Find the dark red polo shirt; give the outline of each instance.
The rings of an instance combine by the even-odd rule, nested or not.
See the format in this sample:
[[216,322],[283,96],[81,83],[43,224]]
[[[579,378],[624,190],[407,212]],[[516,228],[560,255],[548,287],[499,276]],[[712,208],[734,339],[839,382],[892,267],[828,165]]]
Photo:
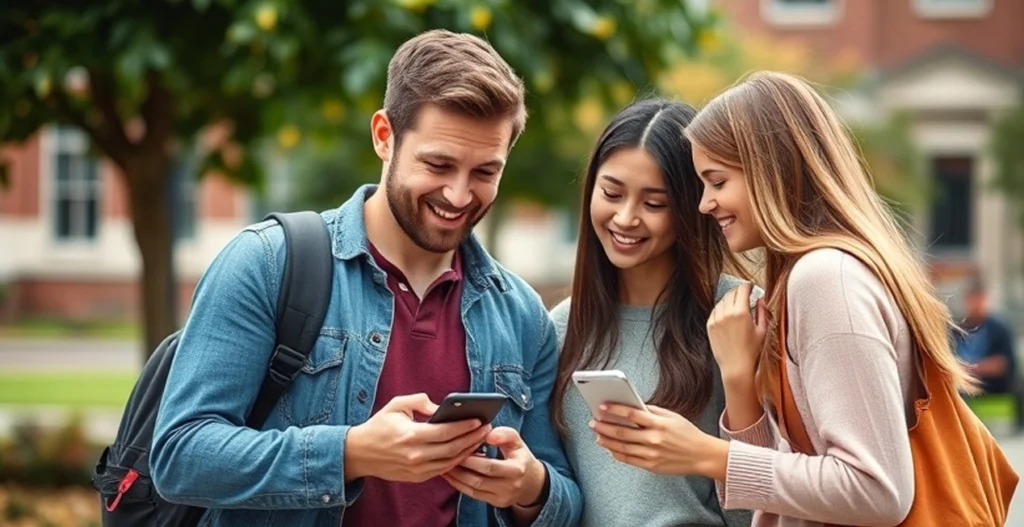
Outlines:
[[[395,298],[393,322],[385,360],[378,383],[372,411],[376,413],[394,397],[422,392],[438,405],[449,392],[470,392],[470,377],[467,363],[465,330],[461,319],[461,299],[463,287],[461,259],[456,249],[451,269],[442,274],[427,290],[422,301],[415,295],[403,273],[371,246],[371,252],[376,262],[387,274],[387,283]],[[343,525],[347,527],[446,527],[455,523],[459,493],[439,476],[421,483],[396,483],[369,477],[364,482],[364,490],[354,504],[345,511]]]

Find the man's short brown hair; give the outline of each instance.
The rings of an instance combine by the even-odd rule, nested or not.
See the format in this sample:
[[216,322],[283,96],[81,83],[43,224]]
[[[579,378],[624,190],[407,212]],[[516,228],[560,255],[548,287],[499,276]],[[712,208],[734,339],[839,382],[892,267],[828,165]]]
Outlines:
[[444,109],[479,118],[491,118],[510,117],[513,122],[511,144],[515,142],[525,126],[526,116],[524,83],[488,43],[476,36],[443,30],[432,30],[420,34],[404,43],[389,62],[384,106],[397,144],[406,130],[414,127],[418,110],[425,104],[434,104]]

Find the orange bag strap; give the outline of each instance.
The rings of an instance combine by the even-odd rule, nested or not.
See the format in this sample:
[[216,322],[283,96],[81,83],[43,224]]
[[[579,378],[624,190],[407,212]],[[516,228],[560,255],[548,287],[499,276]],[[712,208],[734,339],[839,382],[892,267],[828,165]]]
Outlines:
[[794,451],[810,455],[815,454],[814,448],[799,413],[788,378],[788,354],[786,334],[788,330],[786,298],[783,285],[780,293],[782,296],[778,311],[778,326],[777,326],[780,357],[779,364],[779,376],[778,381],[773,388],[773,404],[779,429]]

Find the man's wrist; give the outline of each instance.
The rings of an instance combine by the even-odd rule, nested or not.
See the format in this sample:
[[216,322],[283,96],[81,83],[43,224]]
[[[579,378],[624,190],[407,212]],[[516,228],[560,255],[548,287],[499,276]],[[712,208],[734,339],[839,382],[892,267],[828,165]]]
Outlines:
[[535,483],[530,487],[538,490],[526,493],[516,502],[516,506],[523,508],[531,508],[539,506],[545,502],[550,490],[550,478],[545,465],[540,461],[535,459],[532,464],[532,470],[534,476],[530,478],[533,481],[539,481],[539,483]]
[[363,466],[360,455],[363,451],[361,440],[361,429],[357,426],[351,426],[345,436],[344,443],[344,479],[345,483],[349,483],[353,481],[370,475],[364,472]]

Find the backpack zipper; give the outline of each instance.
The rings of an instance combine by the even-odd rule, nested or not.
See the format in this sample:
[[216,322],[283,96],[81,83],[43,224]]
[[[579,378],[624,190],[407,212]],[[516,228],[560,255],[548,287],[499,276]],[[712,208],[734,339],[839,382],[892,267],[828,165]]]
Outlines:
[[130,469],[124,477],[119,483],[118,492],[113,501],[105,506],[108,512],[113,512],[117,507],[123,496],[131,487],[138,478],[140,474],[133,469]]

